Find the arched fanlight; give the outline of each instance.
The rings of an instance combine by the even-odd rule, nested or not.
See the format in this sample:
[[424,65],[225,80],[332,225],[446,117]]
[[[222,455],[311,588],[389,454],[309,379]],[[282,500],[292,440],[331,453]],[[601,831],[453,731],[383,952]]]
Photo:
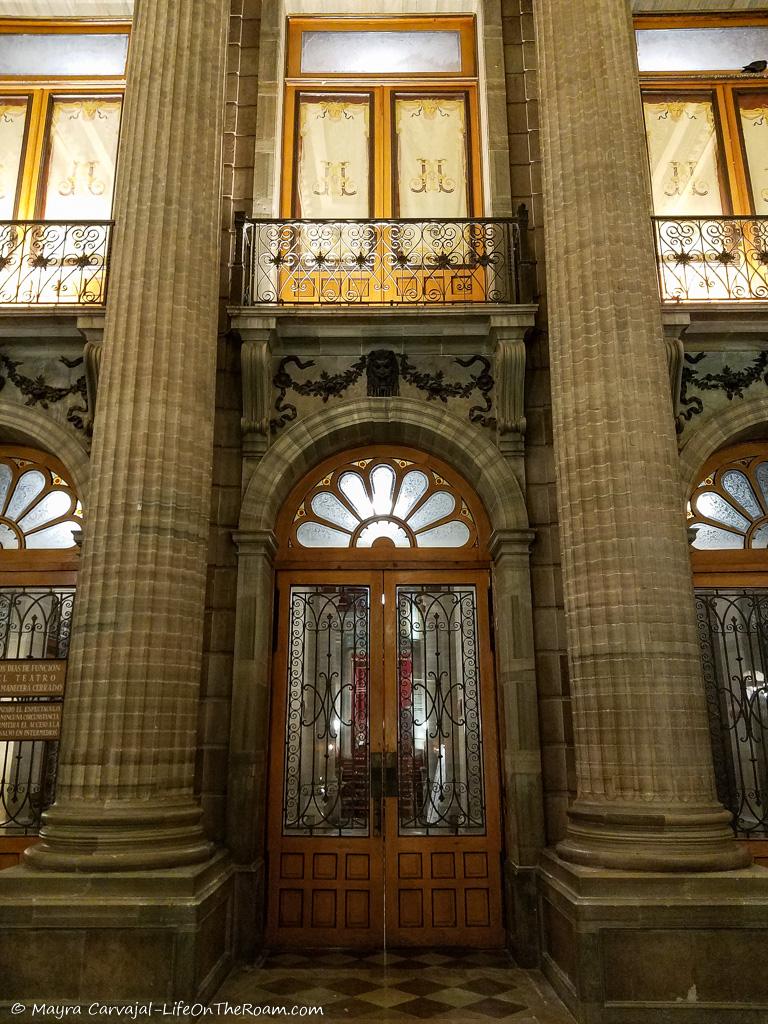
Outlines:
[[409,458],[404,451],[403,456],[381,455],[345,460],[310,483],[300,496],[291,521],[288,540],[288,548],[303,549],[462,549],[478,547],[478,527],[469,502],[460,489],[424,458]]
[[736,550],[768,548],[768,447],[761,450],[742,450],[739,457],[734,457],[734,451],[723,453],[722,459],[700,483],[693,493],[688,509],[688,521],[692,546],[699,550]]
[[82,507],[72,487],[48,461],[43,453],[34,453],[18,449],[0,448],[0,550],[66,549],[76,547],[74,533],[82,528]]

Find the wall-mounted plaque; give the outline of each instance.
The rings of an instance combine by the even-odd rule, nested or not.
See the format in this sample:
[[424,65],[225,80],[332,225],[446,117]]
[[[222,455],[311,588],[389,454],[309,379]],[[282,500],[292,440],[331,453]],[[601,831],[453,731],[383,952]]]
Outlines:
[[0,698],[7,697],[63,697],[64,693],[67,661],[63,659],[46,660],[30,659],[0,660]]
[[0,741],[57,740],[60,733],[63,704],[50,702],[22,703],[0,702]]

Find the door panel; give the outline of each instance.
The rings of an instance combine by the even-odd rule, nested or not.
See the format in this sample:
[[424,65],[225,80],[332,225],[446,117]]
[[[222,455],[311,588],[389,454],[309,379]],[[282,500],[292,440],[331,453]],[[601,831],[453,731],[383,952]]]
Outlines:
[[488,573],[393,573],[302,573],[281,579],[272,734],[268,879],[268,939],[276,945],[381,947],[387,945],[495,946],[503,944],[500,865],[501,853],[494,694],[488,618]]
[[381,608],[370,602],[379,574],[307,574],[281,585],[278,624],[280,642],[276,656],[276,702],[272,717],[271,808],[269,835],[269,883],[268,932],[270,940],[285,945],[382,945],[383,927],[380,903],[383,880],[383,854],[371,803],[371,721],[381,722],[379,678],[372,686],[371,638],[380,635]]
[[387,607],[393,610],[386,618],[385,681],[394,675],[393,685],[385,686],[386,724],[395,731],[398,771],[396,794],[387,793],[386,836],[387,941],[395,945],[452,945],[489,947],[503,943],[500,879],[501,848],[494,698],[487,615],[488,574],[458,574],[410,573],[392,574],[385,587]]

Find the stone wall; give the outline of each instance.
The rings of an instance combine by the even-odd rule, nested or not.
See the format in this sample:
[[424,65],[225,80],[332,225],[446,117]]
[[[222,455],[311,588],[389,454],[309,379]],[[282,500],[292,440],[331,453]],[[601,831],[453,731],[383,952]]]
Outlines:
[[227,308],[231,301],[230,271],[235,237],[233,227],[235,211],[251,212],[254,176],[257,77],[261,0],[232,0],[225,103],[225,125],[223,145],[221,308],[216,389],[216,409],[210,537],[196,786],[202,800],[204,825],[210,838],[223,841],[226,809],[227,771],[237,578],[237,559],[232,534],[237,527],[240,508],[242,465],[240,436],[241,394],[238,345],[228,334]]
[[564,836],[569,797],[575,790],[574,757],[560,562],[559,534],[552,443],[551,398],[546,320],[546,288],[544,258],[541,165],[539,143],[537,60],[532,0],[504,0],[502,7],[513,205],[525,204],[530,210],[531,246],[536,257],[540,310],[536,328],[528,340],[525,403],[527,429],[525,444],[526,497],[531,526],[537,536],[532,549],[532,583],[537,676],[547,839],[551,844]]

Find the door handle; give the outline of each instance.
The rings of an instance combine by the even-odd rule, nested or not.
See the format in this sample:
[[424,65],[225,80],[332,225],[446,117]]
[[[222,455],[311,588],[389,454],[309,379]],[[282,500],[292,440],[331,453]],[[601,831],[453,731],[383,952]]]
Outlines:
[[394,751],[387,751],[384,756],[384,776],[383,785],[385,797],[398,797],[398,776],[397,753]]

